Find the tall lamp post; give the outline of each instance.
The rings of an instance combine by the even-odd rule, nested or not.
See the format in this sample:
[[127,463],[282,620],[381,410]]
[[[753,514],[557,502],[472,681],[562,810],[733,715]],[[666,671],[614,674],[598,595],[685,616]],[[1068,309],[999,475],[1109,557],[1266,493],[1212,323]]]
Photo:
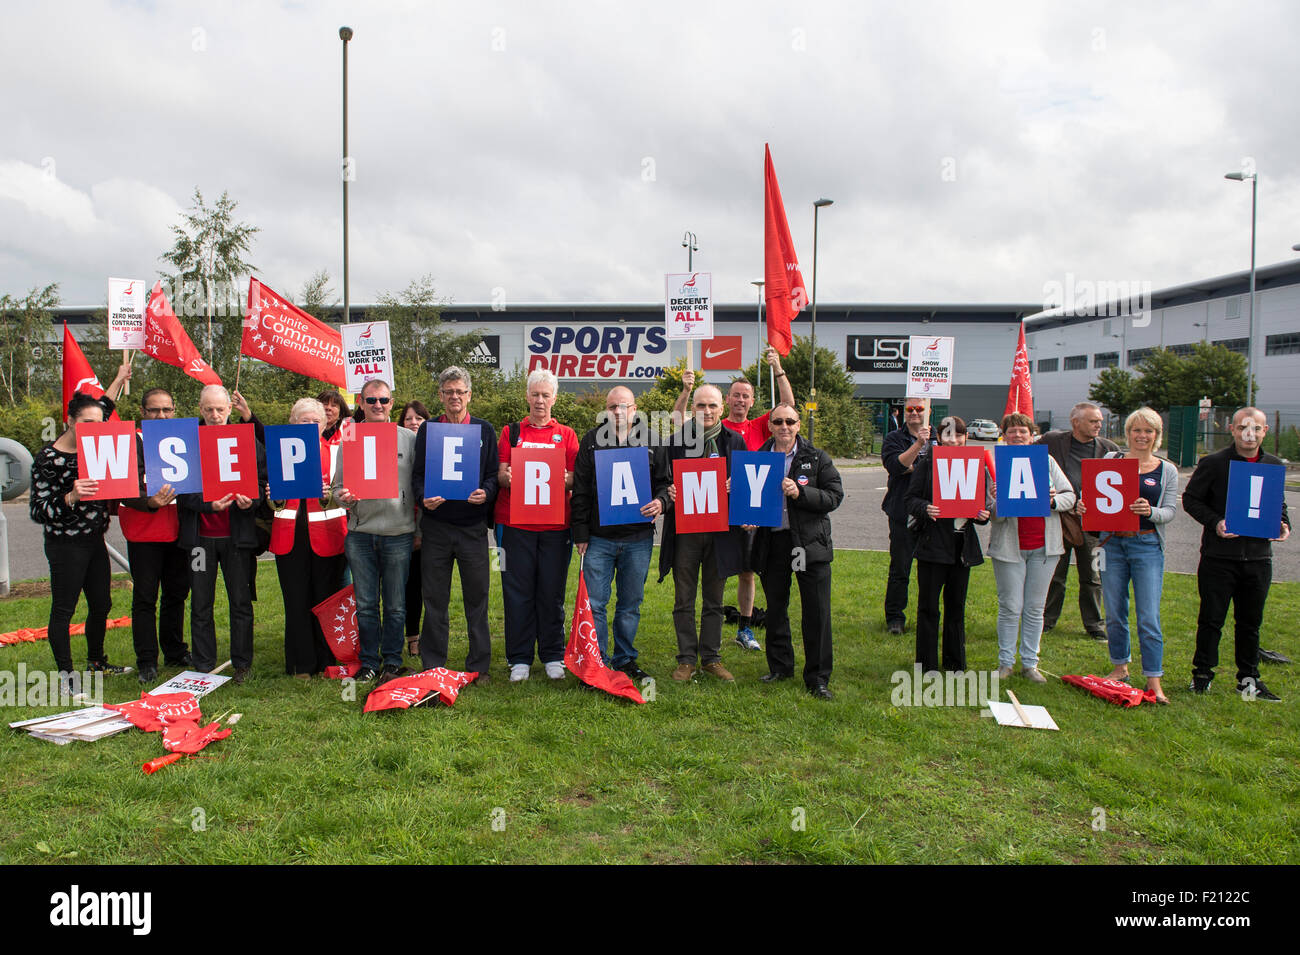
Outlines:
[[348,184],[355,176],[348,149],[348,85],[347,56],[348,44],[353,36],[353,31],[350,27],[344,26],[339,29],[339,36],[342,42],[342,147],[343,211],[343,324],[350,322],[349,256],[348,243]]
[[1245,173],[1239,171],[1225,174],[1225,179],[1237,181],[1251,180],[1252,184],[1251,249],[1250,292],[1248,336],[1247,406],[1253,406],[1255,400],[1253,374],[1253,365],[1255,348],[1254,341],[1254,310],[1256,291],[1256,221],[1258,172]]
[[[688,250],[688,272],[693,272],[693,253],[699,250],[697,236],[692,232],[686,231],[683,237],[682,246]],[[688,338],[686,341],[687,359],[687,367],[691,367],[693,360],[693,349],[692,340]],[[704,346],[701,346],[702,351]]]
[[813,405],[809,418],[809,443],[813,442],[815,431],[816,401],[815,376],[816,348],[816,324],[817,302],[816,290],[817,282],[818,217],[820,208],[833,204],[833,200],[820,198],[814,202],[814,231],[813,264],[811,331],[810,381],[809,397]]
[[[756,396],[759,396],[761,388],[761,367],[764,350],[764,342],[762,318],[764,280],[754,280],[750,283],[757,288],[758,294],[757,314],[756,389]],[[774,371],[769,365],[769,371],[772,376],[770,396],[773,403],[775,402]]]

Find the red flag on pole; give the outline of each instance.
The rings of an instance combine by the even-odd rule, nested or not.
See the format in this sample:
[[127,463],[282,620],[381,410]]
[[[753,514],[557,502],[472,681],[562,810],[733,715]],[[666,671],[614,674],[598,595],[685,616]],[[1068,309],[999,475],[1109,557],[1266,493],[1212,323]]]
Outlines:
[[249,286],[248,315],[244,323],[241,353],[273,365],[342,387],[346,385],[340,332],[312,317],[256,279],[251,277]]
[[1019,336],[1014,358],[1008,396],[1004,414],[1020,413],[1028,416],[1032,420],[1034,416],[1030,365],[1026,345],[1023,321],[1019,329]]
[[454,705],[460,690],[479,676],[477,672],[450,671],[443,666],[407,676],[390,679],[378,685],[366,697],[363,712],[372,712],[385,709],[408,708],[419,705],[430,697],[436,698],[449,707]]
[[783,356],[788,355],[793,343],[791,322],[808,302],[808,294],[799,267],[769,149],[765,143],[764,290],[767,313],[768,342]]
[[222,381],[215,371],[203,360],[172,309],[159,280],[152,290],[146,312],[146,321],[144,353],[155,359],[181,369],[189,376],[206,385],[210,384],[221,385]]
[[360,671],[359,642],[354,585],[349,585],[312,608],[319,622],[328,646],[340,665],[325,667],[325,677],[333,679],[341,679],[354,676]]
[[584,577],[580,569],[579,581],[569,640],[566,646],[564,661],[567,668],[586,684],[615,696],[626,698],[643,705],[645,701],[630,678],[622,672],[608,669],[604,664],[599,646]]
[[[68,404],[74,394],[82,392],[96,398],[104,396],[105,392],[79,345],[69,331],[65,321],[63,327],[62,388],[63,405],[62,413],[65,423],[67,419],[66,413]],[[115,410],[107,419],[114,421],[120,420]]]

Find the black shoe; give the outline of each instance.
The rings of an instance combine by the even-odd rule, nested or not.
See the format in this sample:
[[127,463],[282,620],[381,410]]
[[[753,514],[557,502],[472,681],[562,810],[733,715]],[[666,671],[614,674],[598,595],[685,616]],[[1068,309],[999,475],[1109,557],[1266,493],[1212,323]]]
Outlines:
[[87,667],[88,672],[100,672],[110,675],[116,676],[125,674],[130,672],[131,668],[112,664],[105,660],[89,663]]
[[1045,633],[1049,632],[1054,629],[1056,623],[1047,624],[1045,623],[1041,632]]
[[650,674],[639,667],[635,662],[631,662],[617,669],[626,675],[635,682],[651,677]]
[[1194,693],[1199,694],[1204,694],[1209,691],[1213,677],[1209,677],[1193,675],[1189,690]]
[[486,672],[482,672],[466,686],[473,686],[486,687],[491,684],[491,676]]
[[775,672],[770,672],[761,676],[760,680],[765,683],[772,683],[784,681],[792,679],[793,674],[789,673]]
[[164,665],[169,668],[174,667],[188,669],[192,667],[192,656],[187,652],[180,660],[168,659],[164,660]]
[[1259,659],[1261,663],[1284,664],[1288,664],[1293,662],[1290,658],[1281,653],[1261,648],[1259,651]]
[[381,685],[389,681],[405,675],[409,674],[410,670],[408,668],[391,664],[385,664],[378,677],[377,685]]
[[353,678],[359,682],[370,682],[375,680],[378,675],[377,671],[372,668],[363,666]]
[[827,685],[828,684],[820,683],[809,688],[810,694],[818,699],[829,701],[833,699],[833,696]]
[[888,623],[887,627],[889,633],[893,635],[900,635],[904,632],[905,624],[904,622],[895,621]]
[[233,682],[237,685],[243,685],[249,678],[251,674],[251,667],[243,667],[234,669],[233,678]]
[[158,678],[158,672],[156,667],[145,666],[140,668],[138,678],[138,682],[143,685],[147,685],[155,682]]
[[1092,639],[1099,642],[1108,642],[1108,635],[1103,631],[1088,631],[1087,635]]
[[1251,699],[1275,702],[1281,702],[1281,698],[1270,691],[1262,681],[1249,679],[1238,683],[1237,691],[1242,694],[1243,699]]

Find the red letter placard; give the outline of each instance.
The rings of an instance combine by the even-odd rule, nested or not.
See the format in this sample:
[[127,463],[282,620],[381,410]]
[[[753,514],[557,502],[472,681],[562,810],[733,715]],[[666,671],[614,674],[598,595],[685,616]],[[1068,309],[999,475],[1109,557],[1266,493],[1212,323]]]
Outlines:
[[674,505],[675,529],[677,533],[719,532],[728,530],[728,497],[726,487],[727,476],[725,458],[712,458],[678,459],[673,461],[674,481],[676,500]]
[[567,498],[564,479],[566,456],[564,447],[533,448],[517,447],[511,449],[510,519],[511,525],[562,525],[566,523]]
[[940,518],[976,518],[986,503],[984,458],[986,452],[982,447],[938,446],[932,449],[932,502],[940,508]]
[[397,423],[364,422],[353,425],[345,432],[341,442],[343,465],[343,486],[356,497],[362,499],[391,499],[399,497],[399,488],[397,464]]
[[198,427],[200,460],[203,482],[203,500],[208,502],[218,500],[231,493],[240,494],[255,500],[260,496],[254,430],[252,423]]
[[110,421],[101,423],[83,422],[76,426],[78,453],[78,478],[98,481],[96,494],[85,496],[89,500],[136,498],[140,493],[135,441],[135,428],[132,422]]
[[1082,519],[1083,529],[1088,532],[1107,531],[1134,532],[1139,529],[1140,518],[1129,507],[1139,496],[1139,468],[1137,459],[1121,458],[1082,460],[1081,498],[1086,509]]

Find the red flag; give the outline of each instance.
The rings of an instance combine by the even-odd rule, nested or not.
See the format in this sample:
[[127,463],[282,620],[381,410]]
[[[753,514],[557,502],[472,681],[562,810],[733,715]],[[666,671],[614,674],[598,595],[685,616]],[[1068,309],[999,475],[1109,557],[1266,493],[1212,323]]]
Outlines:
[[367,695],[363,713],[386,709],[407,708],[418,704],[433,695],[447,706],[453,706],[461,689],[479,676],[477,672],[452,671],[440,667],[404,677],[397,677],[380,684]]
[[1032,420],[1034,415],[1030,366],[1025,338],[1023,321],[1020,325],[1018,341],[1013,362],[1013,366],[1007,401],[1003,416],[1014,413],[1026,414]]
[[230,728],[222,729],[216,720],[206,726],[199,726],[198,722],[199,716],[195,718],[169,722],[163,728],[163,738],[164,748],[170,753],[194,755],[212,742],[228,737],[232,732]]
[[313,607],[313,612],[317,617],[329,648],[340,665],[325,668],[326,678],[337,679],[354,676],[360,671],[358,630],[354,586],[349,585]]
[[584,577],[580,568],[579,581],[569,639],[565,651],[564,661],[567,668],[586,684],[615,696],[629,699],[641,705],[645,701],[630,678],[622,672],[611,670],[605,666],[599,645]]
[[244,323],[241,353],[279,367],[342,387],[346,385],[340,332],[312,317],[253,277],[249,284],[248,316]]
[[764,292],[767,310],[767,329],[768,341],[782,357],[788,354],[793,342],[790,323],[808,302],[807,288],[800,271],[769,149],[765,144]]
[[144,353],[157,360],[182,369],[189,376],[205,384],[222,385],[222,379],[202,358],[181,324],[170,305],[159,281],[152,290],[146,312],[146,320]]
[[191,693],[182,691],[168,694],[151,694],[143,691],[140,699],[117,704],[106,704],[105,709],[117,711],[138,728],[145,732],[158,732],[170,723],[185,720],[199,721],[201,714],[198,699]]
[[[79,392],[83,392],[95,398],[103,397],[105,392],[80,347],[64,322],[62,376],[63,408],[63,421],[67,420],[66,412],[67,406],[73,395]],[[115,421],[120,420],[115,410],[107,420]]]
[[1085,676],[1067,675],[1061,677],[1062,681],[1083,689],[1104,700],[1126,707],[1135,707],[1144,702],[1155,703],[1155,691],[1139,689],[1121,681],[1100,678],[1090,674]]

